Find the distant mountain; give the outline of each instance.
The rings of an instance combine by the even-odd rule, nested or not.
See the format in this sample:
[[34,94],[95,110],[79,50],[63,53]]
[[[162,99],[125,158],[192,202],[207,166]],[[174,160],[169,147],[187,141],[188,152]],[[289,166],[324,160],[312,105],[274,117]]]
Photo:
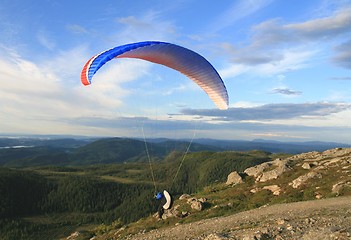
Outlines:
[[106,138],[100,139],[84,138],[0,138],[0,166],[19,167],[50,165],[62,166],[75,165],[107,164],[112,163],[148,161],[149,157],[156,161],[161,160],[170,153],[174,151],[186,152],[189,147],[189,152],[210,151],[216,152],[221,151],[242,151],[259,150],[274,153],[284,153],[295,154],[312,151],[322,151],[333,148],[347,147],[351,147],[351,145],[339,143],[327,142],[287,142],[271,141],[259,139],[251,141],[229,140],[203,139],[195,139],[192,141],[185,139],[179,140],[163,139],[147,139],[146,143],[143,139],[121,138]]
[[8,148],[0,149],[0,166],[15,167],[40,166],[45,165],[55,165],[59,166],[76,165],[107,164],[112,163],[148,161],[148,154],[153,161],[161,160],[172,151],[180,151],[185,152],[190,145],[190,151],[221,151],[222,149],[217,147],[204,145],[196,143],[190,144],[190,142],[169,140],[158,142],[149,141],[145,142],[141,140],[126,138],[107,138],[89,142],[85,142],[84,146],[80,139],[76,142],[65,139],[61,139],[62,146],[59,140],[49,140],[45,143],[32,141],[26,142],[22,142],[19,140],[16,144],[32,143],[34,147]]
[[201,144],[208,145],[218,147],[224,150],[243,151],[255,150],[259,150],[266,151],[274,153],[284,153],[295,154],[312,151],[324,151],[328,149],[334,148],[338,148],[351,147],[351,145],[347,144],[331,142],[320,142],[316,141],[302,142],[285,142],[257,139],[252,141],[232,140],[227,140],[205,139],[197,139],[193,141]]
[[91,142],[96,141],[96,138],[49,138],[27,137],[0,137],[0,149],[3,148],[11,148],[28,147],[32,147],[47,146],[57,148],[74,148],[78,147],[83,146]]

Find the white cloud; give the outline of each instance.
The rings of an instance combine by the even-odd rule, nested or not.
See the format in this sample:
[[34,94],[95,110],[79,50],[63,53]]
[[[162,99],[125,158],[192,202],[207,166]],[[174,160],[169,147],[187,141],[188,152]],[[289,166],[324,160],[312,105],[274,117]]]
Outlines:
[[233,24],[237,21],[250,15],[256,12],[269,5],[272,1],[273,0],[241,0],[239,1],[234,1],[234,2],[231,6],[227,7],[227,10],[222,13],[217,19],[213,20],[213,24],[209,27],[209,31],[216,32],[226,28],[227,27],[231,26]]
[[87,28],[86,30],[83,26],[75,24],[68,24],[67,26],[66,24],[66,29],[69,31],[73,33],[79,34],[83,34],[88,33]]
[[128,26],[128,27],[138,29],[143,29],[147,28],[151,29],[153,28],[152,24],[148,22],[142,21],[138,19],[134,16],[129,16],[127,17],[122,17],[116,20],[118,21],[118,22]]
[[[90,99],[91,101],[95,101],[95,103],[99,103],[99,107],[112,110],[120,106],[123,102],[123,98],[130,94],[130,90],[125,89],[121,87],[121,84],[127,82],[132,81],[137,79],[141,76],[147,74],[147,70],[151,67],[149,63],[143,61],[133,60],[124,59],[123,61],[113,61],[108,63],[99,70],[95,75],[93,79],[93,83],[89,86],[84,89],[87,93],[86,98]],[[135,71],[136,68],[139,71]],[[81,94],[85,94],[82,91]]]
[[[188,115],[193,115],[206,117],[210,117],[215,120],[222,121],[256,121],[267,122],[276,120],[281,121],[279,120],[301,119],[305,120],[308,118],[321,118],[345,111],[350,111],[351,107],[351,104],[341,103],[334,103],[318,102],[316,103],[302,103],[298,104],[294,103],[267,104],[251,107],[231,108],[225,111],[223,111],[216,109],[183,109],[181,113]],[[303,120],[302,124],[304,124]]]
[[[53,59],[43,61],[42,66],[37,63],[24,59],[13,51],[8,49],[2,48],[0,62],[0,79],[1,83],[0,94],[0,100],[2,104],[0,111],[1,122],[6,122],[9,129],[14,132],[18,132],[22,131],[29,132],[58,132],[71,127],[66,124],[67,119],[77,118],[77,117],[98,115],[103,116],[108,116],[112,114],[116,108],[122,104],[122,100],[129,92],[121,87],[121,83],[135,80],[147,71],[149,65],[141,61],[124,61],[120,63],[112,64],[112,67],[107,66],[98,73],[94,79],[95,83],[91,86],[85,87],[80,83],[80,70],[83,63],[76,59],[83,59],[79,53],[82,48],[73,49]],[[66,74],[60,74],[61,71]]]
[[311,58],[316,55],[317,52],[312,50],[304,49],[295,49],[291,48],[291,49],[282,50],[281,49],[283,58],[279,61],[273,61],[265,63],[255,67],[256,70],[259,74],[270,75],[280,74],[294,70],[305,68],[308,64]]
[[220,76],[224,79],[233,78],[240,75],[241,74],[245,73],[250,70],[250,67],[241,64],[235,65],[237,64],[231,64],[233,65],[228,65],[221,69],[219,71]]
[[260,65],[255,65],[251,60],[249,64],[240,62],[229,65],[225,68],[220,70],[220,74],[225,78],[235,77],[241,74],[245,73],[256,74],[262,76],[271,76],[279,74],[283,74],[291,71],[300,69],[305,68],[309,65],[312,58],[317,55],[317,51],[307,49],[295,48],[296,49],[290,48],[292,49],[280,49],[281,59],[275,60],[270,59],[265,62],[263,61]]
[[[129,59],[113,60],[101,68],[94,77],[92,85],[85,87],[80,82],[80,72],[85,62],[93,55],[88,48],[88,43],[71,49],[57,50],[50,56],[38,57],[39,61],[34,62],[18,54],[15,50],[2,47],[0,51],[0,79],[2,86],[0,90],[0,100],[2,104],[0,111],[0,120],[7,123],[6,130],[14,132],[30,132],[34,133],[43,132],[85,132],[97,130],[104,133],[103,128],[95,127],[80,126],[72,125],[73,119],[92,117],[111,118],[123,107],[125,98],[133,93],[133,88],[124,88],[122,85],[148,75],[151,64],[144,61]],[[160,19],[158,13],[148,11],[144,16],[119,18],[119,23],[123,25],[119,32],[113,32],[105,39],[113,39],[113,45],[119,44],[116,39],[122,43],[148,39],[166,39],[175,34],[174,25],[170,22]],[[55,42],[51,40],[47,31],[39,31],[36,36],[38,41],[46,48],[52,50],[56,48]],[[86,33],[85,29],[78,25],[65,25],[68,30],[77,33]],[[124,108],[127,116],[130,112],[128,108]],[[174,91],[182,91],[182,85],[180,87]]]
[[351,31],[351,8],[346,8],[335,12],[332,16],[316,19],[311,20],[301,23],[288,24],[284,26],[285,29],[292,30],[294,34],[298,34],[298,37],[302,37],[316,39],[324,38],[329,37],[335,38],[336,35],[340,34],[344,34]]
[[329,94],[326,98],[329,101],[335,101],[333,102],[340,101],[346,101],[351,102],[351,98],[350,93],[351,87],[346,87],[342,90],[331,90]]
[[333,62],[342,67],[344,67],[350,69],[351,69],[351,39],[346,42],[342,43],[341,45],[337,46],[335,50],[336,52],[335,56],[333,58]]
[[[277,19],[272,19],[261,23],[253,27],[253,35],[250,42],[246,45],[241,45],[223,44],[222,47],[224,52],[228,55],[234,66],[229,66],[223,71],[225,74],[234,76],[238,73],[234,69],[246,69],[242,66],[247,66],[246,71],[254,72],[266,75],[278,74],[306,67],[308,63],[320,54],[325,54],[331,46],[340,40],[340,37],[344,37],[351,32],[351,9],[348,8],[336,11],[331,16],[309,20],[304,22],[285,24]],[[349,41],[336,48],[336,55],[333,60],[340,66],[350,68],[350,60]]]
[[138,17],[134,16],[121,17],[117,19],[117,22],[123,25],[124,29],[117,34],[115,39],[119,39],[119,41],[123,43],[130,42],[144,41],[145,39],[160,40],[170,40],[174,41],[176,37],[176,27],[171,21],[161,18],[159,13],[155,11],[148,11],[143,15]]
[[275,88],[271,90],[271,93],[275,94],[279,94],[291,96],[301,95],[301,92],[299,91],[293,90],[286,87],[278,87],[280,88]]
[[304,135],[305,134],[297,135],[292,135],[292,133],[288,132],[283,132],[277,131],[279,132],[272,132],[254,133],[250,135],[254,137],[266,138],[270,138],[289,139],[307,139],[311,138]]
[[46,48],[50,50],[54,50],[55,46],[56,48],[56,43],[50,38],[47,32],[43,31],[39,31],[37,34],[37,38],[40,44]]

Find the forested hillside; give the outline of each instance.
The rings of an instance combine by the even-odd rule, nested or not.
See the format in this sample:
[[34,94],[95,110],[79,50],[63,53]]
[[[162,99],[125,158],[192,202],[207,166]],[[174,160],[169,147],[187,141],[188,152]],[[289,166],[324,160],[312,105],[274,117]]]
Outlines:
[[[97,164],[103,164],[127,162],[139,162],[148,161],[146,152],[148,152],[153,159],[157,160],[161,160],[172,151],[185,151],[189,145],[189,142],[183,141],[173,141],[167,140],[155,143],[151,141],[146,143],[142,140],[123,138],[107,138],[89,142],[84,145],[72,145],[72,141],[70,140],[61,146],[57,145],[57,141],[48,141],[47,146],[41,142],[36,146],[0,148],[0,166],[9,167],[24,167],[49,165],[62,166],[75,166]],[[206,145],[193,143],[190,147],[189,151],[202,151],[207,150],[216,151],[223,150],[221,148]],[[80,140],[79,144],[83,143]],[[11,140],[10,144],[13,144]]]
[[[246,168],[272,159],[272,154],[260,151],[244,152],[202,152],[188,153],[184,159],[184,152],[171,152],[163,161],[152,161],[151,168],[148,163],[111,164],[74,167],[65,167],[53,166],[18,169],[0,168],[0,223],[2,235],[2,239],[42,239],[44,235],[49,235],[54,239],[64,236],[78,226],[106,223],[107,224],[117,220],[118,224],[127,223],[149,215],[156,211],[157,203],[153,200],[154,186],[159,190],[166,188],[176,196],[185,192],[191,193],[217,181],[223,181],[231,170],[242,171]],[[155,182],[152,181],[151,170],[154,172]],[[175,175],[180,165],[181,167],[179,173]]]
[[180,151],[185,152],[188,147],[190,152],[209,151],[243,151],[258,150],[276,153],[282,152],[293,154],[311,151],[323,151],[327,149],[338,147],[350,147],[350,145],[330,142],[285,142],[258,140],[250,141],[221,140],[207,139],[194,139],[190,145],[190,140],[152,139],[147,139],[145,144],[144,139],[117,138],[92,139],[72,139],[68,138],[62,139],[12,138],[0,138],[0,166],[9,167],[25,167],[50,165],[61,166],[78,166],[96,164],[103,164],[127,162],[139,162],[148,161],[147,151],[154,160],[161,160],[174,151]]

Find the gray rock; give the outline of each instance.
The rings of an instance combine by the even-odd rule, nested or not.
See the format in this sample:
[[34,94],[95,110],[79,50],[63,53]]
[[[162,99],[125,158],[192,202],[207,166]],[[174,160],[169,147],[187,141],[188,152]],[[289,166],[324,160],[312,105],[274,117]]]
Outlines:
[[333,185],[332,188],[332,193],[336,194],[340,194],[341,190],[346,187],[351,187],[351,181],[342,181],[340,182],[339,182]]
[[307,170],[310,169],[311,169],[311,164],[306,162],[304,164],[303,162],[302,168]]
[[277,185],[268,185],[270,186],[265,186],[262,188],[270,191],[274,194],[273,195],[279,196],[277,195],[280,195],[281,191],[281,188]]
[[202,203],[198,201],[195,201],[191,203],[191,208],[198,211],[202,211],[203,209],[203,204]]
[[[247,175],[252,176],[256,178],[256,182],[265,182],[277,178],[285,172],[291,170],[289,166],[290,160],[282,160],[278,158],[279,159],[273,160],[275,161],[268,162],[249,168],[248,168],[244,171]],[[268,171],[268,169],[271,169],[272,167],[273,169]]]
[[298,188],[304,184],[310,179],[315,178],[322,178],[322,176],[321,174],[314,171],[312,171],[299,177],[292,181],[291,184],[293,188]]
[[190,198],[192,197],[188,194],[182,194],[179,198],[179,200],[185,200]]
[[233,172],[232,172],[228,175],[226,185],[234,185],[238,184],[243,183],[243,180],[241,176],[235,171]]

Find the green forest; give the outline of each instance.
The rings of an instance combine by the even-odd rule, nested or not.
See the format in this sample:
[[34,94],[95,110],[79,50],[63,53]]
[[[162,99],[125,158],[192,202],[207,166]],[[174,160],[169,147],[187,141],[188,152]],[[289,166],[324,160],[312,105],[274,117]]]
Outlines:
[[[261,151],[239,152],[230,151],[226,152],[213,152],[209,151],[189,153],[184,160],[184,152],[170,152],[163,160],[152,159],[151,165],[147,162],[106,164],[74,167],[64,166],[49,166],[22,168],[0,168],[0,239],[43,239],[43,236],[50,236],[50,239],[58,239],[66,236],[76,229],[91,225],[108,224],[118,221],[122,225],[153,214],[159,205],[154,198],[155,190],[167,189],[175,196],[185,193],[193,193],[207,186],[219,181],[224,182],[228,174],[235,170],[240,172],[249,167],[272,159],[272,154]],[[154,174],[155,182],[153,182],[151,173]],[[180,165],[182,167],[176,175]]]

